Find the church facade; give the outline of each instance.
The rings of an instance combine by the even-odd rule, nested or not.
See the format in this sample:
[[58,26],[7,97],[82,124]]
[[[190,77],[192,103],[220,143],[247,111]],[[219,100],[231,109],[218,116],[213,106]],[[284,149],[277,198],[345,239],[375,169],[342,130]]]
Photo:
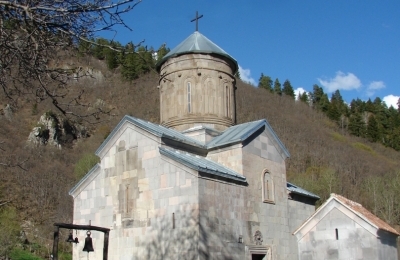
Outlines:
[[[70,194],[74,200],[74,224],[89,224],[110,228],[108,259],[298,259],[299,255],[297,239],[291,234],[315,211],[314,206],[318,196],[287,182],[285,160],[291,155],[266,120],[262,120],[236,125],[235,102],[235,74],[238,68],[237,62],[227,53],[200,33],[196,31],[170,52],[158,63],[161,117],[160,125],[129,116],[124,117],[96,152],[102,161],[71,189]],[[103,235],[92,232],[95,252],[89,254],[91,259],[102,259]],[[73,259],[86,259],[87,255],[80,246],[74,246]]]

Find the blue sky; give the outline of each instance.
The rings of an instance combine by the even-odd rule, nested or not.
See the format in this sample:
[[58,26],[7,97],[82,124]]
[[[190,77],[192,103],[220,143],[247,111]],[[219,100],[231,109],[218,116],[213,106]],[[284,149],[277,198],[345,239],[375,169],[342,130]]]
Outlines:
[[[130,42],[137,43],[145,39],[144,45],[151,46],[156,49],[164,43],[171,49],[195,31],[195,24],[189,21],[195,17],[196,10],[204,16],[199,22],[199,31],[227,52],[239,62],[242,79],[257,85],[261,73],[279,79],[282,84],[288,78],[295,89],[311,91],[314,84],[323,87],[330,97],[332,92],[339,89],[346,102],[354,98],[365,100],[381,97],[387,104],[395,107],[400,94],[400,0],[370,0],[366,1],[354,0],[301,1],[297,0],[282,1],[262,0],[245,1],[191,0],[144,0],[133,10],[124,16],[126,22],[133,31],[118,27],[115,39],[124,44]],[[105,36],[110,39],[115,35],[111,33]]]

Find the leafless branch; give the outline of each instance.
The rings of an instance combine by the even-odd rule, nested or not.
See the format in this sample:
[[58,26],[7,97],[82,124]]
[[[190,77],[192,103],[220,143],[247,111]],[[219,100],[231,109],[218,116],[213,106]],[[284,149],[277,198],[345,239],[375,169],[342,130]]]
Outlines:
[[[71,109],[80,105],[85,107],[89,106],[82,101],[76,102],[83,93],[75,95],[70,92],[67,84],[74,74],[74,68],[62,68],[63,64],[55,64],[59,56],[76,46],[78,42],[82,41],[121,52],[121,48],[115,46],[100,44],[92,40],[97,32],[107,30],[112,30],[116,26],[121,26],[130,29],[121,16],[137,6],[142,0],[90,0],[86,1],[76,0],[61,1],[57,0],[28,0],[24,1],[0,0],[0,84],[3,94],[16,106],[17,98],[23,96],[27,99],[34,99],[38,101],[50,99],[55,107],[64,115],[82,118],[97,118],[102,113],[109,113],[110,111],[98,109],[87,113]],[[61,99],[69,99],[69,101],[60,102]],[[142,41],[133,47],[141,46]]]

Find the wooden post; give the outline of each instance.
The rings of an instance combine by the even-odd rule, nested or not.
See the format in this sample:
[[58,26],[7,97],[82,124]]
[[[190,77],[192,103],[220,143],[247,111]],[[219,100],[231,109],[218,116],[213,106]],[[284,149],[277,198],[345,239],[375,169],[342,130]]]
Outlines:
[[109,231],[105,231],[107,232],[104,232],[104,238],[103,253],[103,260],[107,260],[108,258],[108,252],[109,236]]
[[58,260],[58,250],[59,234],[59,227],[57,226],[55,226],[54,231],[53,249],[52,256],[53,254],[53,260]]

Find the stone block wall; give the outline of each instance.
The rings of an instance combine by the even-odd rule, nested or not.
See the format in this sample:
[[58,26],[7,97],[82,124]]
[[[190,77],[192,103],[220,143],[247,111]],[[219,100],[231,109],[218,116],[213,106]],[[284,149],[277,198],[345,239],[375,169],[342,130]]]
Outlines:
[[[189,258],[199,253],[197,244],[199,231],[197,223],[199,214],[198,195],[198,178],[196,172],[160,156],[158,149],[160,140],[139,129],[125,126],[115,136],[115,140],[110,140],[104,149],[101,160],[101,166],[94,173],[95,177],[91,178],[90,182],[81,184],[83,188],[74,196],[74,224],[88,224],[90,220],[92,225],[110,228],[109,259],[176,259],[180,256]],[[89,254],[91,259],[102,259],[103,235],[98,232],[92,232],[95,252]],[[73,259],[87,259],[87,254],[82,251],[83,243],[79,243],[73,250]],[[85,234],[81,234],[80,241],[84,241]]]
[[[232,70],[232,65],[226,58],[203,54],[188,54],[183,56],[173,57],[167,60],[161,67],[159,84],[160,90],[160,112],[161,124],[175,129],[181,131],[199,125],[203,125],[214,128],[218,130],[223,130],[235,123],[235,109],[234,94],[235,88],[234,84],[235,80]],[[187,88],[190,84],[190,90]]]
[[[215,232],[213,235],[202,238],[202,242],[210,246],[214,245],[211,255],[227,257],[222,259],[251,259],[250,248],[269,250],[272,259],[297,259],[297,250],[290,247],[291,236],[289,224],[285,161],[269,139],[265,132],[244,146],[235,146],[211,152],[207,157],[242,174],[247,178],[248,186],[244,186],[212,180],[201,180],[199,184],[200,206],[200,214],[201,224]],[[263,197],[263,174],[266,170],[271,174],[274,184],[274,201],[264,202]],[[261,241],[256,241],[255,232],[260,230],[262,237]],[[243,238],[243,243],[238,243],[239,236]]]
[[293,232],[298,228],[315,212],[315,208],[314,204],[310,202],[306,203],[308,201],[302,200],[300,201],[296,200],[296,198],[294,195],[295,199],[289,199],[288,200],[288,213],[290,237],[290,247],[292,252],[291,253],[295,254],[297,257],[298,247],[297,239],[293,234]]
[[325,212],[319,212],[303,231],[296,234],[298,241],[300,260],[325,259],[336,259],[340,260],[351,259],[364,259],[368,260],[377,259],[397,259],[396,237],[387,233],[380,235],[374,227],[346,209],[341,204],[336,207],[330,207],[324,208]]

